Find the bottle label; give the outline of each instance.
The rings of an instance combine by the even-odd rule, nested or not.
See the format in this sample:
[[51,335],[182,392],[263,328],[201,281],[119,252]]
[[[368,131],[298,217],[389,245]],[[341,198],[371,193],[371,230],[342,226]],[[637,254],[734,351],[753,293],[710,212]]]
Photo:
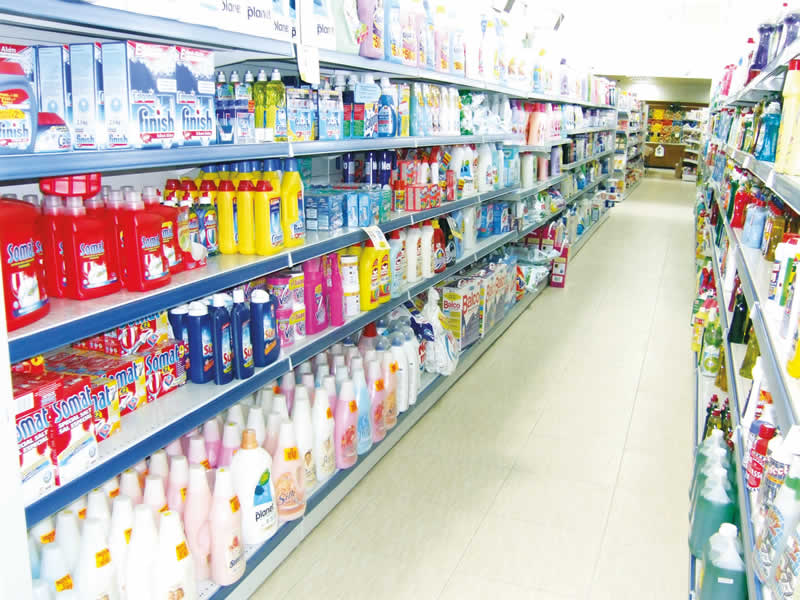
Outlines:
[[394,135],[394,125],[393,110],[391,106],[384,104],[379,106],[378,117],[378,129],[379,135],[389,136]]
[[384,404],[381,402],[374,405],[372,417],[373,421],[372,425],[374,431],[380,432],[385,431],[384,416]]
[[244,368],[250,368],[254,366],[253,348],[250,335],[250,320],[248,319],[242,323],[242,333],[241,337],[242,341],[242,360]]
[[124,530],[124,535],[126,542],[126,544],[129,544],[132,533],[132,528],[129,528]]
[[217,217],[216,210],[210,208],[205,211],[202,224],[204,233],[203,239],[203,243],[207,249],[209,254],[216,254],[219,250]]
[[189,551],[187,545],[185,541],[176,546],[176,557],[178,561],[181,561],[189,556]]
[[[298,482],[295,477],[296,470],[293,472],[283,472],[276,480],[275,485],[275,489],[277,509],[279,513],[291,513],[301,508],[304,503],[304,494]],[[294,448],[295,454],[298,450]]]
[[308,449],[303,455],[302,459],[305,484],[305,489],[312,489],[317,483],[313,453],[311,449]]
[[103,287],[117,282],[117,274],[108,270],[107,259],[104,239],[89,243],[81,243],[79,246],[79,259],[78,264],[80,271],[79,276],[82,289],[93,289]]
[[443,247],[441,244],[437,244],[434,249],[433,256],[433,268],[434,272],[440,272],[445,269],[446,263],[446,255]]
[[317,325],[324,325],[326,318],[326,311],[325,302],[323,294],[322,283],[315,285],[314,290],[315,316]]
[[284,245],[283,231],[281,226],[280,201],[280,197],[276,196],[270,200],[270,205],[269,209],[270,213],[269,217],[270,221],[270,231],[271,243],[274,248],[278,248]]
[[145,280],[157,280],[169,275],[168,266],[165,262],[162,252],[162,238],[160,234],[151,236],[141,236],[139,241],[140,245],[142,261],[142,269]]
[[775,558],[777,546],[783,538],[785,533],[785,518],[781,511],[774,504],[768,509],[762,532],[756,543],[754,567],[761,581],[765,581],[770,572]]
[[720,365],[720,348],[706,344],[703,348],[703,351],[701,363],[702,369],[705,374],[715,374],[719,371]]
[[[800,576],[800,543],[796,531],[789,536],[787,541],[787,545],[777,564],[774,577],[774,581],[779,592],[777,598],[794,598]],[[772,597],[777,597],[774,593]]]
[[[356,454],[356,425],[350,425],[343,433],[340,440],[340,444],[342,457],[346,460],[353,458]],[[353,412],[352,405],[356,403],[351,401],[351,412]]]
[[224,373],[231,373],[233,368],[233,355],[230,323],[225,323],[222,325],[221,336],[221,341],[222,347],[221,351],[222,363],[222,369]]
[[335,464],[334,441],[332,436],[328,436],[322,443],[319,454],[316,458],[317,462],[317,467],[320,476],[319,479],[327,479],[335,470]]
[[271,529],[275,525],[277,518],[275,507],[269,484],[271,475],[269,470],[265,470],[262,474],[255,488],[253,504],[254,512],[254,518],[257,525],[264,531]]
[[208,373],[212,371],[214,363],[213,348],[213,342],[210,327],[203,327],[201,335],[202,343],[202,349],[203,357],[202,355],[203,372]]
[[358,434],[358,440],[359,446],[371,443],[372,436],[371,431],[370,414],[366,414],[364,415],[360,415],[357,422]]
[[182,262],[182,256],[180,252],[176,252],[177,241],[174,234],[173,222],[169,220],[162,222],[161,236],[163,253],[170,267],[174,267]]
[[270,352],[274,349],[277,344],[276,332],[274,319],[270,310],[266,309],[265,310],[263,318],[264,355],[268,356]]
[[373,12],[372,44],[373,49],[378,50],[382,52],[384,47],[384,12],[383,1],[379,0],[375,2],[375,8]]
[[303,191],[299,189],[297,194],[298,212],[299,218],[290,226],[291,232],[291,236],[293,240],[302,240],[305,236],[305,231],[304,214],[305,216]]

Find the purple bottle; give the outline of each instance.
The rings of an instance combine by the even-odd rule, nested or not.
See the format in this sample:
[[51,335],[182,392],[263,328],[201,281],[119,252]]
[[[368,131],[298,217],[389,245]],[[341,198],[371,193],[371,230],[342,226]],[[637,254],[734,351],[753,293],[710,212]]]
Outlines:
[[761,71],[767,64],[769,56],[770,40],[775,27],[768,23],[758,26],[759,41],[752,64],[750,66],[747,82],[748,83],[761,72]]

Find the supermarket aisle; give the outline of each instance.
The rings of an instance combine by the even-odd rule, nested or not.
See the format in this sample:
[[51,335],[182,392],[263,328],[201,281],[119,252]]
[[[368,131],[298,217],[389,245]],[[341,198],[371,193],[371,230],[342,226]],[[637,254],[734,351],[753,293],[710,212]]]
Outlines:
[[620,206],[569,267],[566,290],[547,290],[484,356],[288,558],[253,597],[259,600],[284,598],[427,599],[674,599],[687,593],[687,488],[689,473],[692,379],[686,320],[692,299],[692,185],[677,181],[647,180]]

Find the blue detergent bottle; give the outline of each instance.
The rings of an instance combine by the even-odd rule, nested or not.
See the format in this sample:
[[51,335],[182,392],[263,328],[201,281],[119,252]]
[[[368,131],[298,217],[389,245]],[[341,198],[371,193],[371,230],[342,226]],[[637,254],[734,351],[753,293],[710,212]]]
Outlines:
[[397,113],[394,96],[390,82],[388,77],[381,77],[381,94],[379,98],[378,109],[378,137],[395,137],[397,130]]
[[190,360],[189,377],[191,382],[200,384],[211,381],[214,377],[214,357],[211,327],[211,319],[209,315],[207,306],[201,302],[191,302],[186,317]]
[[234,289],[233,294],[234,305],[231,314],[233,351],[234,349],[233,366],[234,376],[238,379],[246,379],[253,375],[254,369],[253,345],[251,339],[251,310],[245,302],[243,289]]
[[226,306],[227,298],[225,294],[214,294],[210,311],[214,365],[214,379],[216,384],[223,385],[233,380],[233,358],[232,335],[231,318]]
[[263,290],[255,289],[251,295],[251,337],[253,345],[254,364],[258,367],[265,367],[276,361],[280,353],[280,346],[277,331],[275,303],[267,292]]
[[186,352],[184,352],[184,367],[187,374],[190,368],[190,353],[188,352],[189,344],[188,329],[186,320],[189,308],[189,304],[183,304],[171,309],[168,313],[168,317],[172,330],[172,335],[173,339],[182,340],[186,347]]

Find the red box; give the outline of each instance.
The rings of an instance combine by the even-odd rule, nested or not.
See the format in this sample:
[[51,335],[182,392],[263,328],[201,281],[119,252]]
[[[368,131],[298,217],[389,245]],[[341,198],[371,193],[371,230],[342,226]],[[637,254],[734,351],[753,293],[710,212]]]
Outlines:
[[169,338],[170,330],[166,312],[140,319],[134,322],[107,332],[102,335],[102,347],[99,351],[116,356],[124,356],[144,352]]
[[186,383],[185,356],[188,350],[182,341],[169,340],[157,345],[145,352],[134,355],[143,358],[147,393],[147,401],[151,402]]
[[88,376],[64,374],[61,379],[61,386],[57,398],[47,405],[50,432],[48,438],[53,463],[56,469],[56,483],[60,486],[74,480],[89,470],[98,461],[98,450],[93,421],[93,405],[91,397],[91,381]]

